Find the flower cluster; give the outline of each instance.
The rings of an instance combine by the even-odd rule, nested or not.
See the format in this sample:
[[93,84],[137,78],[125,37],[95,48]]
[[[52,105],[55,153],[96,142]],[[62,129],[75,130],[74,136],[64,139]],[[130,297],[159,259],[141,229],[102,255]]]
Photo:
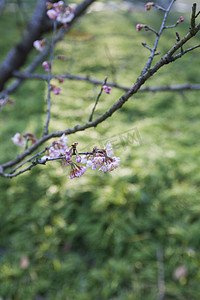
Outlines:
[[25,144],[24,138],[28,144],[29,141],[31,141],[32,143],[36,143],[37,141],[37,139],[36,139],[34,134],[30,133],[27,133],[23,135],[19,133],[17,133],[14,135],[15,136],[11,138],[14,144],[15,144],[21,147],[22,146]]
[[[100,171],[104,172],[111,171],[119,167],[120,158],[113,156],[112,146],[109,141],[104,149],[99,149],[96,147],[90,152],[79,154],[77,150],[77,142],[68,147],[66,143],[67,143],[67,137],[63,134],[61,138],[53,142],[51,146],[47,150],[47,154],[40,159],[40,163],[44,163],[49,160],[56,159],[62,159],[62,163],[64,166],[71,167],[71,170],[69,175],[70,179],[80,177],[86,172],[87,168],[92,168],[92,170],[98,169]],[[73,160],[74,155],[75,159]]]
[[74,11],[70,7],[65,5],[63,1],[59,1],[55,3],[47,2],[46,4],[47,10],[47,14],[50,19],[52,19],[56,20],[61,23],[65,25],[70,22],[74,17]]
[[93,170],[98,169],[98,170],[103,172],[112,171],[118,167],[119,167],[120,158],[118,157],[113,156],[112,146],[110,142],[107,142],[107,143],[106,147],[102,149],[94,148],[93,152],[92,154],[84,155],[82,158],[81,162],[86,165],[87,168],[91,167],[92,169]]
[[111,92],[111,87],[106,85],[103,85],[102,87],[104,91],[108,94],[112,93]]

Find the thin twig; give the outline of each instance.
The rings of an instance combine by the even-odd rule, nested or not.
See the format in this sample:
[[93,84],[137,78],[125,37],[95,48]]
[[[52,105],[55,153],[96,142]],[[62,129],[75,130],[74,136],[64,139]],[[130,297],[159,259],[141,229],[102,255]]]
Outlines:
[[151,31],[157,35],[158,36],[159,35],[157,31],[149,26],[148,25],[144,25],[146,26],[144,27],[146,31]]
[[34,155],[30,158],[26,160],[20,164],[10,171],[10,174],[16,173],[14,172],[25,164],[29,162],[35,158],[46,152],[46,149],[45,149],[43,150],[38,153]]
[[[188,91],[196,90],[200,90],[200,84],[195,84],[183,83],[185,84],[175,85],[171,85],[152,87],[144,87],[139,89],[138,92],[154,92],[173,91],[177,91],[190,90]],[[60,75],[59,77],[70,80],[84,81],[94,85],[94,86],[98,85],[102,85],[102,81],[91,77],[78,75],[64,74],[65,75]],[[46,80],[48,79],[48,75],[42,74],[21,73],[16,71],[15,73],[14,71],[14,76],[17,77],[32,80],[30,79],[42,80]],[[124,86],[117,84],[113,82],[107,82],[108,85],[115,88],[126,91],[129,91],[131,87]],[[200,45],[198,45],[193,47],[186,50],[185,51],[186,53],[200,47]],[[50,79],[54,79],[58,77],[58,75],[53,75]]]
[[48,134],[48,130],[50,119],[51,100],[51,86],[50,82],[52,77],[52,72],[53,54],[54,46],[56,38],[57,26],[57,22],[58,21],[54,20],[53,36],[51,44],[50,55],[49,69],[50,69],[48,73],[48,79],[47,84],[48,82],[47,99],[47,113],[46,111],[47,116],[46,123],[44,129],[44,135],[46,135]]
[[162,24],[161,25],[160,30],[157,37],[156,38],[153,49],[152,50],[151,54],[141,74],[142,75],[146,73],[147,71],[151,66],[158,44],[160,37],[164,29],[165,24],[167,19],[167,17],[171,9],[173,4],[175,1],[176,0],[172,0],[170,4],[165,13]]
[[151,53],[152,49],[150,47],[149,48],[145,42],[140,43],[146,48],[149,50],[150,50]]
[[[176,38],[177,36],[176,40],[179,41],[181,40],[180,37],[179,33],[177,31],[176,34]],[[180,52],[182,56],[184,53],[184,51],[182,45],[180,49],[181,49],[181,52]]]
[[89,120],[89,122],[91,122],[93,117],[94,113],[95,110],[99,100],[103,91],[103,87],[106,83],[107,81],[107,77],[106,77],[101,88],[96,100],[96,101],[92,110]]
[[159,10],[166,12],[166,11],[167,10],[162,7],[158,5],[154,4],[154,7],[158,9]]

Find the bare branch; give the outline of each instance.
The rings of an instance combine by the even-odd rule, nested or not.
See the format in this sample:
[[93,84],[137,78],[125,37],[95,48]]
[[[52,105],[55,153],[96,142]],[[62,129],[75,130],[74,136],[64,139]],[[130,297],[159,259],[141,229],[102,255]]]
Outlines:
[[50,120],[50,116],[51,102],[51,85],[50,83],[52,75],[51,70],[52,72],[53,55],[54,44],[55,42],[57,27],[57,22],[55,19],[54,22],[53,37],[51,43],[50,56],[49,69],[50,69],[48,73],[48,77],[47,84],[48,82],[47,99],[47,113],[46,111],[47,116],[46,123],[44,129],[44,135],[47,135],[48,133],[48,128]]
[[170,4],[165,13],[163,21],[161,25],[160,30],[154,44],[154,46],[152,50],[151,55],[148,60],[147,63],[142,72],[141,75],[145,74],[145,73],[150,67],[152,63],[153,59],[155,55],[156,50],[158,45],[158,43],[160,39],[160,37],[164,29],[167,18],[168,15],[171,9],[173,4],[175,1],[176,0],[172,0]]
[[103,83],[99,93],[96,100],[90,116],[89,121],[92,121],[93,115],[99,100],[103,91],[103,85],[105,85],[107,81],[107,77],[106,77]]
[[[175,85],[171,85],[152,87],[144,87],[139,89],[138,92],[154,92],[173,91],[182,91],[186,90],[190,91],[195,90],[200,90],[200,84],[195,84],[183,83],[185,84]],[[102,85],[102,81],[91,77],[78,75],[64,74],[65,75],[60,75],[59,77],[70,80],[84,81],[90,83],[94,85]],[[15,78],[29,79],[44,80],[48,80],[48,75],[42,74],[20,73],[22,72],[15,71],[13,74]],[[115,88],[126,91],[129,91],[131,87],[128,87],[117,84],[113,82],[107,82],[108,85]],[[187,49],[191,51],[200,46],[200,44],[189,49]],[[58,75],[52,75],[51,79],[54,79],[58,77]],[[185,50],[188,52],[190,51]]]

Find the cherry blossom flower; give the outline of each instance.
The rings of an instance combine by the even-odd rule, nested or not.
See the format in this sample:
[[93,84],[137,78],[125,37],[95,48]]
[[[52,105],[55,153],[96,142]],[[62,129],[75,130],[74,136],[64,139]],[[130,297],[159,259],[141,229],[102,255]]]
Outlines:
[[109,94],[111,93],[111,87],[106,85],[103,85],[102,87],[108,95]]
[[55,9],[51,9],[47,11],[47,14],[50,19],[56,19],[58,16],[58,14]]
[[34,41],[33,45],[36,49],[37,50],[41,52],[42,51],[43,51],[45,43],[45,39],[41,40],[38,40]]
[[71,22],[74,17],[74,12],[70,7],[65,5],[63,1],[59,1],[57,2],[52,4],[48,2],[47,3],[47,15],[48,15],[50,19],[55,19],[59,22],[63,24],[67,24],[67,23]]
[[71,22],[74,17],[74,13],[73,13],[67,8],[68,9],[64,9],[64,11],[62,11],[58,14],[57,21],[63,24],[65,24]]
[[81,162],[81,156],[77,155],[76,158],[76,162],[79,163]]
[[155,5],[154,2],[148,2],[147,4],[146,2],[145,9],[147,11],[148,11],[152,8],[151,7]]
[[[76,148],[78,144],[77,142],[68,147],[66,143],[67,143],[67,137],[63,134],[61,138],[53,142],[51,146],[47,150],[47,154],[40,159],[40,163],[45,164],[47,160],[54,159],[62,159],[62,165],[71,168],[69,175],[70,179],[77,178],[81,177],[86,171],[90,166],[93,170],[97,169],[103,172],[108,172],[112,171],[118,167],[119,167],[120,158],[113,156],[113,152],[111,143],[107,142],[106,146],[102,149],[94,148],[92,152],[88,152],[87,154],[79,154]],[[73,156],[76,156],[75,161],[73,161]],[[85,166],[79,166],[80,163]]]
[[21,147],[22,146],[24,145],[24,141],[22,140],[23,136],[19,133],[17,133],[14,135],[15,136],[11,138],[14,144],[15,144]]
[[46,61],[45,60],[42,64],[42,65],[45,69],[46,72],[50,72],[50,66],[48,62]]
[[73,164],[72,170],[70,172],[70,179],[72,179],[76,177],[78,178],[80,177],[86,172],[87,168],[84,166],[80,166],[76,165],[76,169]]
[[112,146],[110,142],[109,141],[104,149],[100,149],[94,148],[93,153],[88,155],[83,156],[81,162],[82,164],[86,164],[87,169],[88,168],[91,167],[92,169],[93,170],[98,169],[98,170],[103,172],[112,171],[116,168],[119,167],[120,158],[118,157],[113,156]]

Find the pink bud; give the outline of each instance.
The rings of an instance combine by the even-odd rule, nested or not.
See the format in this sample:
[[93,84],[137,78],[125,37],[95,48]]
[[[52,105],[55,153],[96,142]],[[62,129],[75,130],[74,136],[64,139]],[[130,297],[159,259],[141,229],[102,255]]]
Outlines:
[[185,21],[184,20],[183,16],[180,16],[179,21],[181,22]]
[[143,28],[144,25],[142,24],[137,24],[136,26],[136,30],[139,31]]
[[147,11],[148,11],[152,8],[151,7],[155,5],[154,2],[148,2],[147,4],[146,2],[145,9]]
[[50,67],[48,62],[46,61],[45,60],[42,64],[42,65],[45,69],[46,72],[50,72]]

